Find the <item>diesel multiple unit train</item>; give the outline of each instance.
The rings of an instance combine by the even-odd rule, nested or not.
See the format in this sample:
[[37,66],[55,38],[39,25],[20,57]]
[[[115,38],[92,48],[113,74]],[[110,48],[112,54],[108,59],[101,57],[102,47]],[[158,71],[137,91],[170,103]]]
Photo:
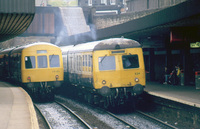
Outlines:
[[32,96],[37,99],[49,98],[52,99],[54,98],[54,90],[55,88],[60,86],[62,81],[63,81],[63,68],[62,53],[60,48],[50,43],[38,42],[39,43],[35,43],[31,44],[4,50],[0,52],[0,75],[1,79],[5,79],[13,82],[13,81],[21,84],[27,89],[31,92]]
[[71,84],[71,85],[76,87],[77,90],[74,91],[83,96],[88,102],[92,103],[96,103],[100,104],[105,107],[118,105],[123,104],[127,102],[135,104],[136,97],[143,93],[146,81],[145,80],[145,72],[143,56],[143,52],[140,44],[133,40],[122,38],[113,38],[109,39],[81,44],[61,47],[63,59],[64,73],[64,77],[65,83]]
[[59,47],[49,43],[40,42],[4,50],[0,52],[0,77],[9,80],[20,83],[31,92],[32,96],[37,99],[46,98],[54,98],[54,89],[61,86],[64,77],[63,87],[68,86],[70,91],[77,95],[82,95],[82,97],[90,103],[100,104],[102,106],[106,107],[111,106],[115,107],[115,106],[127,103],[127,102],[134,106],[138,96],[142,94],[145,86],[145,72],[143,56],[143,52],[140,44],[136,41],[130,39],[120,38],[113,38],[104,40],[74,45]]

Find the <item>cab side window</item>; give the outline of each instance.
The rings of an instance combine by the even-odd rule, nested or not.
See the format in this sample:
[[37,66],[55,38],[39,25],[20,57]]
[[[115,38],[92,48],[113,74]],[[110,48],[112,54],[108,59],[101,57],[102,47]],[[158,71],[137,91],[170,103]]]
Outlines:
[[35,57],[33,56],[26,56],[25,59],[25,67],[26,69],[30,69],[35,68]]

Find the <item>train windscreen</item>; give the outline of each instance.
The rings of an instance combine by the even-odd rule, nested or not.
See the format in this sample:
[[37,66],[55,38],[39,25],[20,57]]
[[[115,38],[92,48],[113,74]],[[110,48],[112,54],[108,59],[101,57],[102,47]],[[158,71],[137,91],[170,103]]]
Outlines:
[[37,58],[38,64],[38,68],[47,68],[47,56],[38,56]]
[[105,56],[103,57],[99,57],[99,69],[100,71],[111,70],[115,70],[116,68],[115,60],[115,56]]
[[50,67],[60,67],[59,55],[50,55],[49,57]]
[[126,69],[139,68],[139,64],[138,55],[124,55],[123,57],[122,55],[123,64],[123,68]]

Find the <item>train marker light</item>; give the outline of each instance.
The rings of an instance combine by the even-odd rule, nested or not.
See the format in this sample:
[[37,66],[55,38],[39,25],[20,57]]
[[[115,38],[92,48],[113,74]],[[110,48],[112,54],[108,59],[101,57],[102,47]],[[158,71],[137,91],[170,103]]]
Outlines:
[[28,75],[27,80],[31,81],[31,77],[29,76]]

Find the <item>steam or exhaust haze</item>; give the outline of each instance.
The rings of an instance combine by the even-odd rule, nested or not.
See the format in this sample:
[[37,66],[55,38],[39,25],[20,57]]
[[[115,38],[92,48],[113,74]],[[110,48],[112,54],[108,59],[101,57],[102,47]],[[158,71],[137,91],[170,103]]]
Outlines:
[[[66,42],[66,46],[67,45],[71,44],[69,40],[73,40],[73,43],[75,40],[75,42],[79,40],[80,42],[80,39],[84,41],[83,42],[87,39],[83,39],[89,37],[93,39],[94,41],[96,38],[96,33],[94,27],[92,26],[87,25],[86,22],[83,12],[82,8],[78,7],[60,7],[61,16],[63,21],[64,26],[60,32],[55,43],[57,45],[59,45],[61,41],[62,43],[64,39],[63,38],[65,38]],[[73,37],[74,38],[69,38],[69,37]]]

